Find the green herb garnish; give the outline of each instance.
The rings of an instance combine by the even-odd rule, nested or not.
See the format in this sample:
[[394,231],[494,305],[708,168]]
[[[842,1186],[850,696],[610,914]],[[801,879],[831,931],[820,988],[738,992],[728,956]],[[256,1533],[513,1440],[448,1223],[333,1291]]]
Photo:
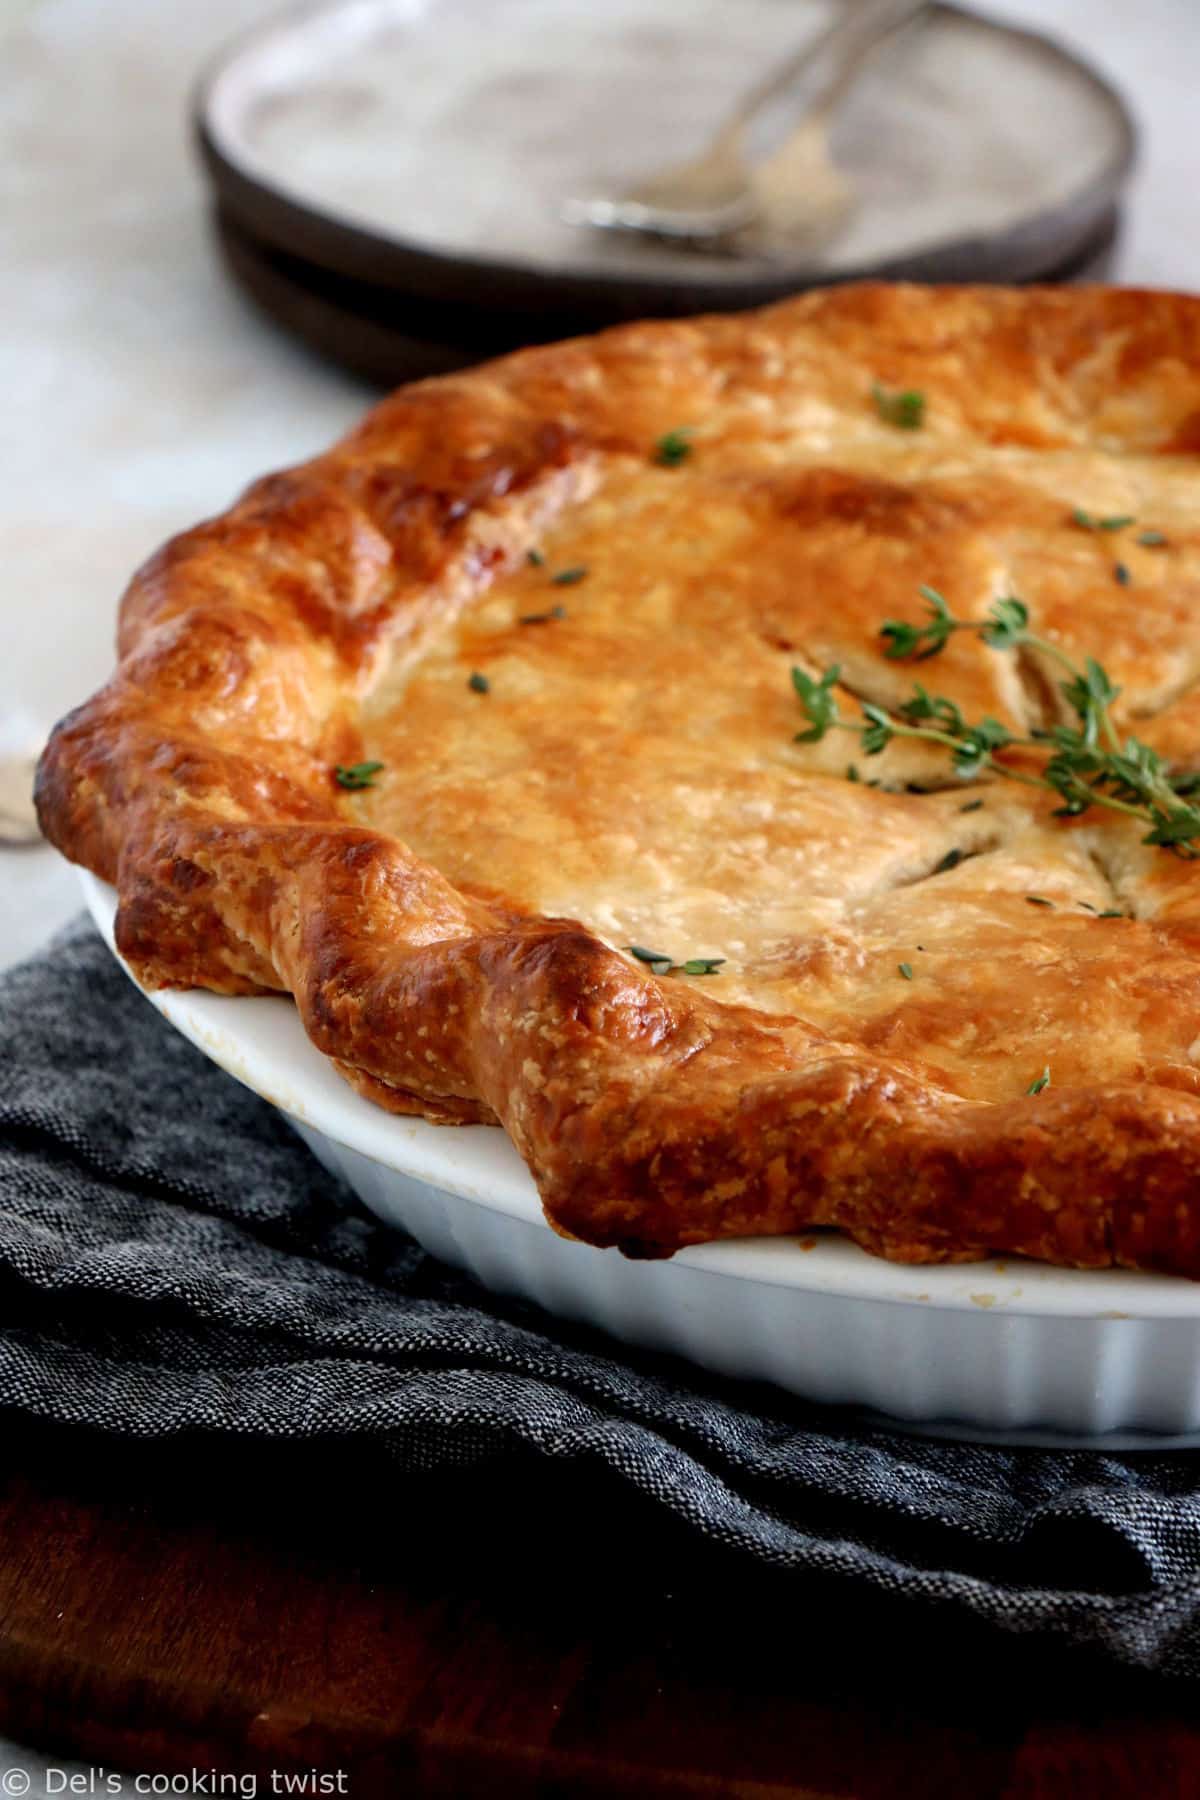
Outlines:
[[1113,567],[1114,578],[1119,585],[1126,586],[1130,584],[1131,578],[1129,569],[1124,563],[1117,561]]
[[[1028,620],[1028,610],[1021,601],[1010,596],[994,601],[987,621],[981,622],[955,620],[944,597],[932,587],[923,585],[917,590],[927,603],[930,616],[922,626],[899,620],[885,620],[880,629],[885,655],[889,660],[925,660],[940,654],[955,631],[965,629],[978,631],[984,642],[995,648],[1010,648],[1022,640]],[[943,708],[951,707],[951,702],[939,702]]]
[[878,415],[884,422],[901,429],[912,430],[920,428],[924,421],[926,398],[922,391],[913,389],[889,391],[877,382],[872,385],[871,396]]
[[626,947],[629,953],[639,961],[649,966],[655,974],[667,974],[673,966],[671,957],[663,953],[655,951],[639,945],[630,945]]
[[1140,545],[1146,547],[1164,547],[1168,540],[1163,532],[1153,529],[1147,529],[1139,533],[1136,541]]
[[[811,723],[807,731],[796,734],[795,742],[815,742],[823,738],[827,730],[838,723],[838,707],[833,688],[840,675],[840,665],[834,664],[816,681],[800,668],[794,666],[790,672],[793,686],[800,700],[803,711]],[[858,780],[857,771],[851,779]]]
[[1126,916],[1121,909],[1106,909],[1097,915],[1101,918],[1123,918]]
[[[1089,656],[1080,668],[1060,646],[1030,630],[1028,606],[1012,595],[993,600],[985,619],[957,619],[938,591],[922,587],[930,615],[923,624],[887,619],[880,629],[887,658],[924,660],[939,654],[957,631],[971,632],[997,651],[1030,648],[1065,671],[1069,678],[1058,684],[1075,720],[1019,737],[991,717],[969,722],[955,702],[915,684],[910,698],[891,712],[871,702],[861,702],[864,724],[841,719],[835,687],[840,671],[836,664],[818,678],[793,668],[792,681],[809,728],[795,735],[798,742],[817,742],[832,728],[855,733],[866,756],[878,755],[896,738],[934,743],[948,751],[953,772],[966,781],[986,773],[1052,792],[1060,798],[1057,817],[1078,817],[1095,805],[1139,820],[1150,827],[1142,842],[1167,848],[1188,859],[1200,856],[1200,772],[1173,769],[1156,751],[1133,736],[1120,738],[1109,711],[1120,692],[1101,665]],[[1037,751],[1045,759],[1037,772],[1002,761],[1003,752],[1015,748]],[[943,859],[935,873],[954,864]]]
[[589,572],[587,566],[580,565],[563,569],[550,577],[552,584],[560,586],[574,585],[584,580]]
[[963,851],[958,848],[952,848],[945,854],[932,871],[935,875],[952,870],[959,865],[963,858]]
[[374,785],[374,777],[382,771],[385,765],[380,761],[366,761],[352,765],[336,765],[334,771],[334,776],[338,785],[344,789],[352,791],[367,789]]
[[531,566],[538,567],[544,566],[545,560],[544,556],[538,549],[530,547],[526,553],[527,561]]
[[479,694],[488,694],[491,686],[489,679],[481,673],[476,671],[471,673],[466,684],[470,690]]
[[639,961],[647,965],[655,975],[683,974],[693,976],[714,975],[727,959],[721,958],[691,958],[681,963],[675,963],[669,955],[637,945],[628,945],[627,951]]
[[1136,522],[1135,515],[1114,515],[1098,517],[1076,506],[1071,515],[1071,522],[1082,529],[1092,531],[1112,532],[1122,529]]
[[567,615],[566,609],[562,604],[558,604],[549,609],[520,616],[519,623],[523,625],[534,625],[564,619]]
[[898,964],[898,971],[901,977],[908,981],[913,981],[913,973],[912,966],[906,962],[902,962]]
[[1031,1096],[1039,1094],[1050,1084],[1051,1077],[1049,1067],[1045,1066],[1041,1074],[1026,1088],[1026,1093]]
[[1055,905],[1053,901],[1043,896],[1035,894],[1027,894],[1025,897],[1027,903],[1033,905],[1053,909]]
[[961,814],[968,814],[982,809],[984,805],[984,801],[980,798],[969,802],[965,804],[958,809]]
[[667,467],[675,467],[682,463],[692,453],[691,434],[689,428],[679,428],[668,432],[658,439],[654,452],[654,460],[661,465]]

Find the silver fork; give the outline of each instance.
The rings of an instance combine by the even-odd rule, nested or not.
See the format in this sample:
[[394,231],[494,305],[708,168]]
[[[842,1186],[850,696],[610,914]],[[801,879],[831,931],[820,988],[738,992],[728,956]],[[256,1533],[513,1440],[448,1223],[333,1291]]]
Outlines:
[[[871,53],[885,39],[924,10],[929,0],[849,0],[849,9],[743,95],[697,157],[657,172],[620,195],[569,199],[562,211],[567,223],[700,243],[729,239],[753,224],[792,238],[826,234],[843,216],[853,199],[853,188],[832,162],[828,140],[834,114]],[[805,76],[815,77],[800,121],[775,152],[756,166],[750,160],[747,142],[750,127],[769,106],[786,95]]]

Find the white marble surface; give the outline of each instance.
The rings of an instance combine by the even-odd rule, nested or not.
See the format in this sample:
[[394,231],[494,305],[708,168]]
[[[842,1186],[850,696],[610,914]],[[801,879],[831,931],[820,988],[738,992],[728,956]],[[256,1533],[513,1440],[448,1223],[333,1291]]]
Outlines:
[[[0,521],[3,579],[0,583],[0,750],[41,731],[108,671],[114,605],[128,572],[167,534],[220,507],[253,475],[311,452],[351,421],[365,400],[365,390],[278,335],[227,288],[208,242],[203,194],[184,123],[188,91],[197,67],[215,43],[269,9],[263,0],[206,0],[204,5],[163,5],[161,0],[0,0],[0,218],[4,219]],[[990,0],[991,12],[1040,25],[1079,47],[1128,90],[1143,125],[1143,151],[1118,268],[1122,279],[1200,289],[1194,95],[1200,72],[1200,5],[1182,0]],[[76,907],[72,878],[48,849],[0,852],[0,962],[25,954]]]
[[[8,28],[0,52],[0,226],[4,238],[0,434],[0,643],[0,750],[47,727],[102,680],[110,665],[114,607],[129,572],[168,534],[223,506],[254,475],[310,453],[342,430],[361,411],[367,392],[262,323],[226,285],[208,239],[205,204],[186,125],[187,94],[201,60],[228,34],[267,9],[260,0],[205,0],[204,5],[164,5],[161,0],[42,0]],[[0,852],[0,961],[24,953],[78,906],[73,879],[49,849]]]
[[[364,404],[365,390],[273,332],[227,288],[207,241],[203,195],[184,124],[187,93],[199,62],[226,34],[268,11],[262,0],[205,0],[204,5],[145,0],[0,0],[0,231],[3,235],[0,444],[0,750],[40,731],[99,682],[108,670],[115,601],[131,568],[167,534],[224,505],[251,476],[313,451],[349,423]],[[1195,93],[1200,75],[1200,4],[1181,0],[988,0],[988,11],[1048,29],[1084,51],[1128,92],[1140,117],[1144,144],[1117,271],[1123,280],[1200,289]],[[73,878],[48,849],[0,852],[0,964],[30,950],[78,906]],[[0,1742],[0,1770],[25,1769],[33,1797],[45,1792],[43,1757]]]

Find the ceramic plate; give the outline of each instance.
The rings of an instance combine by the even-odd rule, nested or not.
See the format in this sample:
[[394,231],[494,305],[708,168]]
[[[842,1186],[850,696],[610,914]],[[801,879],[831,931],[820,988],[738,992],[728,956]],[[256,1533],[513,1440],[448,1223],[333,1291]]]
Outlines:
[[[512,321],[495,321],[495,335],[485,330],[471,343],[454,344],[413,336],[406,308],[392,291],[343,277],[266,246],[240,229],[222,210],[214,220],[215,235],[225,266],[242,291],[268,316],[321,353],[378,386],[387,387],[460,368],[511,347]],[[1096,236],[1070,264],[1044,272],[1053,281],[1107,281],[1119,231],[1115,211],[1104,216]]]
[[469,342],[482,317],[537,316],[559,333],[619,318],[750,304],[810,283],[871,273],[928,279],[1023,280],[1062,266],[1094,236],[1130,168],[1134,133],[1122,101],[1093,71],[1047,39],[940,4],[878,51],[839,115],[833,147],[862,197],[846,228],[819,255],[767,262],[702,255],[565,226],[559,210],[570,194],[625,185],[641,172],[691,153],[739,91],[833,16],[832,0],[591,0],[587,7],[538,0],[344,0],[288,14],[251,32],[222,56],[201,84],[196,115],[203,151],[228,216],[264,243],[346,276],[403,292],[417,312],[409,322],[415,336]]

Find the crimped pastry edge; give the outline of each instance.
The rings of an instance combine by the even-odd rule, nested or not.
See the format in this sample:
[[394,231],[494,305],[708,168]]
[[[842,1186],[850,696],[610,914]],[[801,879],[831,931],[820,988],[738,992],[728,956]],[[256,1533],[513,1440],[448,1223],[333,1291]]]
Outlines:
[[[792,323],[845,322],[920,352],[938,324],[923,290],[866,288],[806,297],[748,318],[630,327],[399,392],[326,457],[256,484],[228,514],[174,540],[136,575],[122,605],[119,671],[102,692],[58,726],[39,769],[38,805],[46,836],[120,891],[117,945],[144,984],[293,993],[309,1036],[358,1087],[385,1105],[440,1120],[499,1119],[531,1166],[551,1223],[567,1234],[648,1257],[713,1238],[835,1225],[870,1250],[900,1260],[963,1260],[994,1250],[1079,1266],[1120,1265],[1200,1274],[1200,1227],[1193,1215],[1200,1160],[1200,1102],[1150,1083],[1064,1090],[999,1106],[967,1103],[902,1067],[799,1026],[669,990],[570,920],[499,918],[391,839],[346,819],[327,770],[396,620],[455,611],[491,572],[513,565],[541,517],[587,487],[595,459],[636,449],[623,402],[639,384],[663,383],[662,428],[680,415],[676,393],[696,364],[745,356],[749,332],[785,343]],[[1130,330],[1140,358],[1200,363],[1200,304],[1169,295],[949,290],[946,300],[989,312],[1003,341]],[[565,427],[555,403],[578,396],[581,369],[601,375],[604,401]],[[1185,418],[1164,447],[1192,449]]]

